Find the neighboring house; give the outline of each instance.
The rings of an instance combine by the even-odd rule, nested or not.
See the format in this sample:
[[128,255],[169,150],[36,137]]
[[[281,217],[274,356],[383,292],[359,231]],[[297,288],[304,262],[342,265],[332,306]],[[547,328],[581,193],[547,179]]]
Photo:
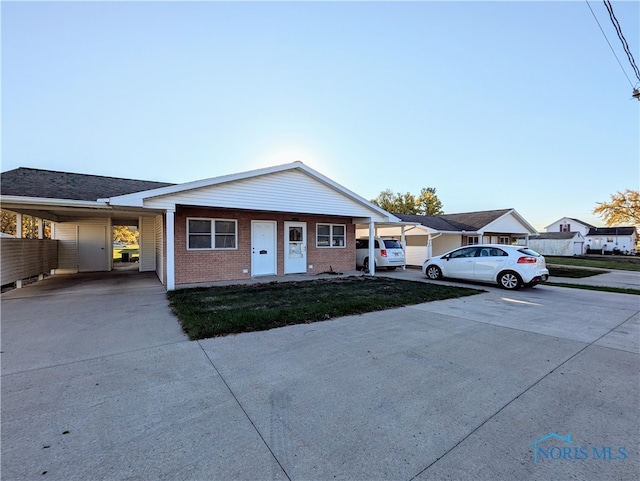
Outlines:
[[635,254],[638,240],[638,236],[636,227],[631,226],[621,226],[617,227],[595,227],[591,228],[585,237],[586,247],[586,253],[596,253]]
[[585,238],[579,231],[572,232],[548,232],[535,235],[529,237],[528,246],[533,250],[543,255],[568,256],[581,255],[585,253]]
[[545,227],[546,232],[580,232],[581,236],[586,236],[590,229],[594,228],[594,226],[578,219],[568,217],[564,217]]
[[537,233],[536,229],[530,224],[514,209],[501,209],[497,210],[481,211],[431,216],[403,214],[393,214],[406,223],[415,225],[405,227],[403,236],[399,227],[377,227],[377,235],[381,237],[394,237],[403,241],[406,248],[407,265],[421,265],[427,259],[435,255],[440,255],[456,247],[481,243],[508,244],[514,244],[518,238],[526,238]]
[[[627,226],[609,227],[597,227],[575,218],[567,217],[563,217],[546,227],[547,233],[559,233],[576,232],[581,234],[584,238],[584,246],[581,254],[592,253],[610,253],[633,254],[636,252],[636,247],[638,238],[636,228]],[[546,248],[550,250],[559,250],[570,251],[563,244],[564,240],[547,238]],[[557,254],[560,255],[581,255],[576,253],[572,254]],[[553,242],[558,245],[552,247]]]
[[399,223],[399,219],[300,162],[181,184],[163,183],[21,168],[1,174],[0,208],[22,215],[32,215],[52,222],[52,238],[57,241],[56,273],[112,270],[112,229],[114,225],[136,225],[140,233],[139,271],[154,271],[169,291],[177,286],[226,280],[247,279],[253,276],[355,270],[355,233],[357,224],[374,233],[375,225]]

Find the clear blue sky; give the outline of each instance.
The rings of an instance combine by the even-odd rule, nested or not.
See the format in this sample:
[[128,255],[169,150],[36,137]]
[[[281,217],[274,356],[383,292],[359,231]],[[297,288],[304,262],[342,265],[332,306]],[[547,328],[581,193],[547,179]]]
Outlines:
[[[123,2],[2,2],[2,172],[19,166],[172,182],[183,182],[300,160],[369,200],[385,189],[417,194],[422,187],[435,187],[447,213],[514,207],[539,230],[565,215],[602,225],[591,213],[596,201],[608,200],[611,193],[628,188],[638,189],[640,181],[640,102],[631,99],[632,88],[583,0],[564,2],[180,2],[175,3]],[[640,64],[640,2],[613,2],[614,9],[636,60]],[[637,81],[601,0],[589,0],[631,81]]]

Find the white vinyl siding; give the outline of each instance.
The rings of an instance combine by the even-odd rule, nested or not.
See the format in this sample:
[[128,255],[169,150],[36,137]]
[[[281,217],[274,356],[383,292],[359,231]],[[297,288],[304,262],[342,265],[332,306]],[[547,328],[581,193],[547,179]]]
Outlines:
[[139,245],[139,269],[141,272],[152,271],[156,270],[155,234],[155,219],[152,217],[139,217],[139,230],[140,234]]
[[[80,225],[86,226],[105,227],[107,232],[111,232],[111,219],[90,219],[76,222],[52,223],[52,238],[58,241],[58,266],[55,270],[55,274],[75,273],[79,272],[79,259],[78,254],[79,250],[78,241],[78,231]],[[108,251],[107,256],[112,256],[112,242],[106,242],[106,247]],[[111,262],[107,262],[104,266],[103,270],[111,270]]]
[[346,225],[342,224],[316,224],[316,246],[319,248],[346,248]]
[[191,190],[144,200],[144,206],[150,208],[171,209],[178,204],[196,206],[213,206],[226,208],[281,212],[291,212],[367,218],[372,217],[376,221],[386,221],[386,217],[312,177],[302,172],[291,170]]
[[187,219],[187,250],[233,250],[237,249],[237,221],[233,219],[188,218]]

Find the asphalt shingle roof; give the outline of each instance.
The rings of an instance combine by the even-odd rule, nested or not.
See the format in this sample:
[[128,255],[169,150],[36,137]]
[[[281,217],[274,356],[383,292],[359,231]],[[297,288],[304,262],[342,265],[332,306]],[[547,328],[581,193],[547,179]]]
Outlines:
[[561,240],[566,239],[571,239],[576,236],[577,232],[547,232],[537,235],[533,235],[529,236],[529,239],[541,240],[546,239],[553,239],[553,240],[557,239]]
[[417,222],[427,227],[441,231],[477,231],[512,210],[513,209],[501,209],[499,210],[493,210],[451,214],[446,214],[434,216],[430,216],[394,213],[394,215],[406,222]]
[[632,235],[636,231],[635,227],[622,226],[620,227],[595,227],[590,229],[587,235],[606,235],[610,236],[621,235]]
[[2,195],[75,200],[94,201],[100,198],[106,198],[154,189],[176,184],[159,182],[82,174],[81,174],[20,167],[0,174],[0,191]]

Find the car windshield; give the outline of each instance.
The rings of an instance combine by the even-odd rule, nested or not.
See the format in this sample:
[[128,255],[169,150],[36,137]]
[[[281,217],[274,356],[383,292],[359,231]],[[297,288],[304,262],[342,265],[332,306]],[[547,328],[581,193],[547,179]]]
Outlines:
[[402,249],[400,242],[394,239],[384,239],[383,241],[385,245],[386,248],[391,249]]
[[528,248],[521,248],[523,249],[518,249],[518,252],[531,256],[535,257],[539,257],[542,256],[538,253]]

